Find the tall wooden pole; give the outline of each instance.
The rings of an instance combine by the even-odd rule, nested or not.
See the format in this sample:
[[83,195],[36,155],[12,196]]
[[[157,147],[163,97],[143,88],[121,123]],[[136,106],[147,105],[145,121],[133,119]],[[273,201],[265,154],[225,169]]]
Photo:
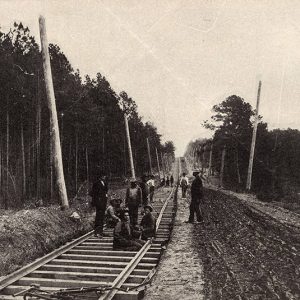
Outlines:
[[42,55],[44,74],[46,89],[47,100],[50,114],[50,130],[51,138],[53,141],[53,150],[54,162],[59,198],[61,202],[62,208],[68,208],[69,206],[66,189],[63,168],[61,148],[60,141],[56,107],[54,91],[52,79],[50,60],[46,30],[45,20],[43,16],[39,16],[39,21],[40,35],[41,41]]
[[224,166],[226,151],[226,146],[225,144],[222,150],[221,168],[220,171],[220,187],[223,187],[224,170]]
[[130,163],[131,171],[132,178],[135,179],[135,172],[133,160],[131,144],[130,137],[128,121],[126,114],[124,114],[125,125],[127,141],[129,154]]
[[155,148],[156,150],[156,156],[158,169],[159,177],[160,179],[160,169],[159,160],[157,148]]
[[150,173],[152,175],[153,175],[152,166],[151,154],[150,149],[149,139],[148,137],[146,138],[147,142],[148,156],[149,161]]
[[259,81],[257,97],[256,109],[255,116],[255,120],[254,125],[252,138],[251,149],[250,153],[248,170],[246,188],[249,192],[251,188],[253,164],[255,148],[256,136],[257,132],[258,118],[259,115],[258,114],[260,98],[261,86],[261,81]]

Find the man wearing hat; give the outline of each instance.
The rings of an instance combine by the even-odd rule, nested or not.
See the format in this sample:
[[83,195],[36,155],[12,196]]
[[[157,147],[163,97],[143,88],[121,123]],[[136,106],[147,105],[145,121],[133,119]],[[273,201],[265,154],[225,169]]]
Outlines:
[[132,226],[136,226],[138,222],[138,208],[142,202],[142,194],[141,189],[137,184],[136,178],[132,178],[130,181],[130,187],[127,188],[126,194],[125,205],[128,207],[130,219],[130,222]]
[[193,170],[193,175],[195,178],[192,183],[191,186],[191,196],[190,213],[188,223],[194,223],[194,215],[196,212],[197,221],[202,223],[203,219],[203,218],[201,214],[199,204],[200,206],[200,202],[203,197],[203,186],[202,181],[199,175],[200,175],[200,171],[199,170],[195,170],[194,172]]
[[147,239],[155,236],[156,226],[156,218],[152,215],[153,207],[149,204],[147,205],[145,205],[144,209],[145,213],[141,221],[140,227],[142,232],[141,239],[143,240],[147,240]]
[[107,227],[112,228],[114,228],[116,224],[120,221],[119,215],[121,210],[121,208],[122,198],[115,194],[113,194],[110,200],[110,203],[105,212],[106,219],[106,223]]
[[105,175],[102,171],[99,175],[98,180],[93,184],[91,192],[89,194],[92,198],[92,200],[91,205],[95,207],[96,209],[96,215],[95,219],[94,232],[95,236],[99,237],[103,237],[103,229],[105,214],[105,212],[107,204],[107,200],[108,186],[105,179],[106,179]]

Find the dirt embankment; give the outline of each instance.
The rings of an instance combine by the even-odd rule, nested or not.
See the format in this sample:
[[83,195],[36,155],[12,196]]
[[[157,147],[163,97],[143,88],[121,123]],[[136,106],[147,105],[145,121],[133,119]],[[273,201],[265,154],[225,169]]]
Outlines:
[[299,273],[300,247],[300,240],[299,223],[284,222],[286,215],[282,216],[269,214],[263,208],[259,209],[233,197],[217,191],[206,189],[204,201],[201,205],[205,221],[205,225],[194,227],[194,237],[198,242],[197,249],[204,266],[205,293],[207,299],[300,299]]
[[[10,273],[28,263],[45,254],[50,252],[59,246],[87,232],[92,229],[93,219],[93,214],[87,203],[73,203],[70,209],[63,211],[57,206],[43,207],[34,209],[15,211],[0,211],[0,277]],[[73,212],[78,212],[81,217],[81,221],[70,218]]]

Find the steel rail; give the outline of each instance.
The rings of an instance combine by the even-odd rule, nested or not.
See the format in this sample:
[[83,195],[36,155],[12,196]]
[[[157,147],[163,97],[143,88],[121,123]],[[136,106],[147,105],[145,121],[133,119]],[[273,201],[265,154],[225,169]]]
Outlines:
[[71,249],[90,237],[93,233],[93,231],[90,231],[84,235],[70,242],[42,257],[29,264],[14,272],[4,277],[0,278],[0,291],[4,289],[4,288],[25,276],[52,260]]

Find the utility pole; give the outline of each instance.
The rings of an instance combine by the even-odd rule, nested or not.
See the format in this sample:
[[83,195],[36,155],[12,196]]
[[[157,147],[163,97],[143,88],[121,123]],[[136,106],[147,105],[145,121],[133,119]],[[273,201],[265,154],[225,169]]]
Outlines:
[[256,136],[257,132],[258,118],[259,104],[260,100],[261,84],[262,84],[261,81],[259,81],[257,97],[256,109],[255,116],[255,120],[254,125],[252,138],[250,155],[249,162],[246,188],[249,192],[251,188],[252,175],[253,163],[255,148]]
[[222,150],[221,168],[220,171],[220,184],[219,182],[220,187],[223,187],[224,170],[224,166],[226,151],[226,146],[225,144]]
[[150,149],[149,139],[148,137],[146,138],[147,142],[148,156],[149,160],[150,172],[151,175],[153,175],[152,168],[152,163]]
[[157,148],[156,146],[155,150],[156,148],[156,156],[158,169],[159,177],[160,179],[160,169],[159,160]]
[[131,174],[133,179],[135,179],[135,172],[133,160],[131,144],[130,137],[130,135],[128,121],[126,114],[124,113],[125,126],[126,132],[127,141],[128,147],[129,156],[131,169]]
[[59,131],[55,98],[52,77],[48,44],[46,31],[45,18],[40,15],[39,19],[40,37],[41,41],[42,57],[45,83],[46,87],[46,93],[48,105],[50,116],[50,134],[53,141],[53,151],[54,165],[55,167],[58,192],[61,203],[63,209],[68,208],[69,206],[64,176],[61,149]]

